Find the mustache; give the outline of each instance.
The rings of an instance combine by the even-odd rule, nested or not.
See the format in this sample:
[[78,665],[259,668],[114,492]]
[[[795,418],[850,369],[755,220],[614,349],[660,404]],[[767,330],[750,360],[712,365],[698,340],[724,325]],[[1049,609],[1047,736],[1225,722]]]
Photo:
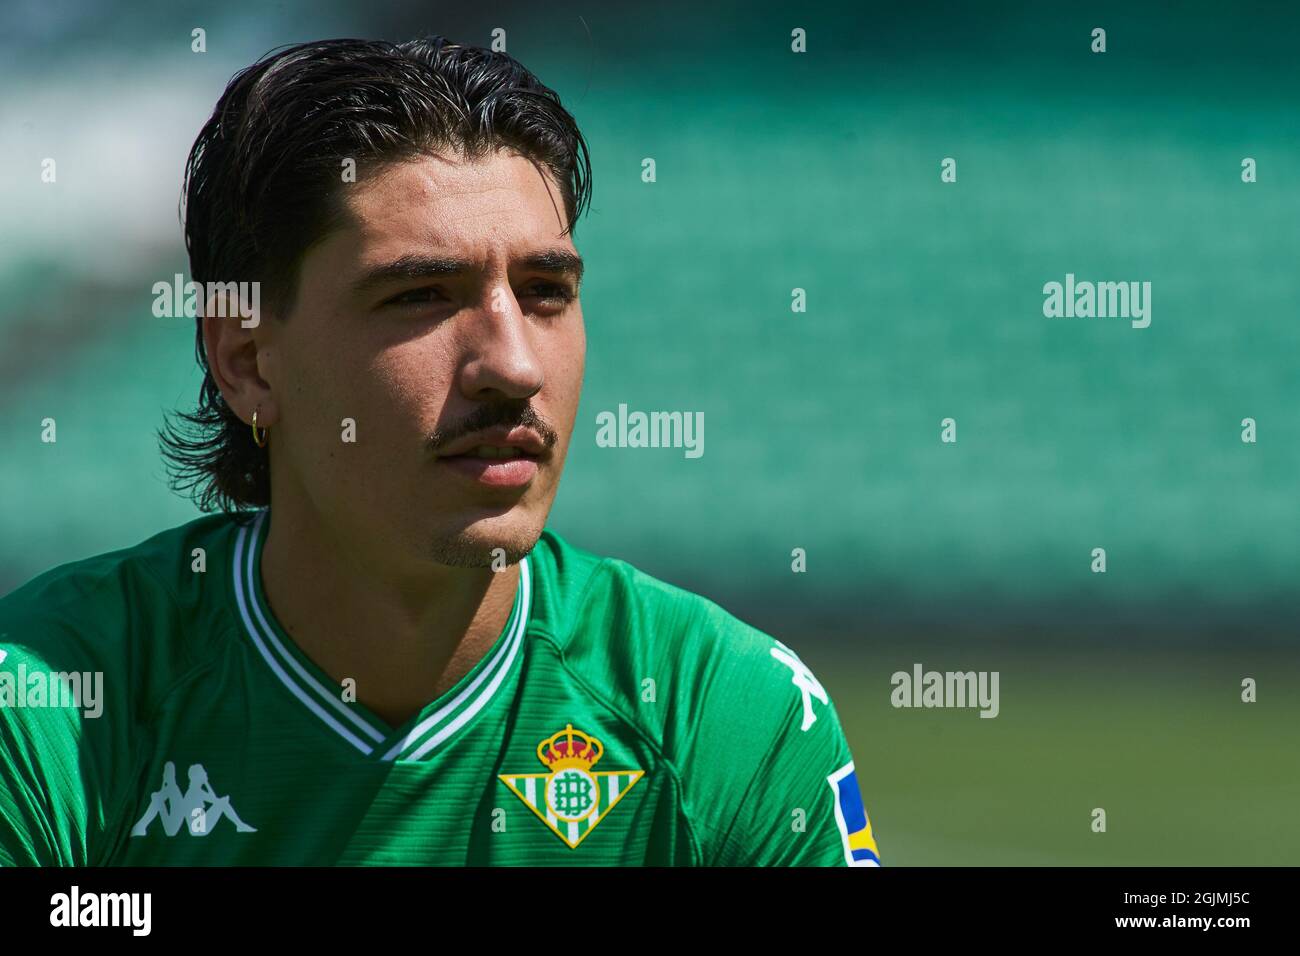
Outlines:
[[555,445],[559,437],[555,429],[535,411],[527,400],[499,402],[480,405],[462,421],[450,427],[436,429],[428,438],[426,444],[429,452],[436,453],[451,443],[479,431],[500,426],[510,428],[522,426],[534,429],[542,439],[548,451]]

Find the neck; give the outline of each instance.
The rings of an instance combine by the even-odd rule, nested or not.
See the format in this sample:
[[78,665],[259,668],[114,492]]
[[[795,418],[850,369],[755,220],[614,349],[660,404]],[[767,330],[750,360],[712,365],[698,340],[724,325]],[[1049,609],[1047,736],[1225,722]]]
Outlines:
[[294,509],[277,505],[271,510],[261,563],[262,585],[274,615],[299,648],[334,680],[354,679],[358,701],[395,728],[450,688],[486,654],[509,619],[520,572],[517,564],[499,573],[487,568],[455,568],[428,562],[418,566],[397,567],[380,543],[348,540],[343,533]]

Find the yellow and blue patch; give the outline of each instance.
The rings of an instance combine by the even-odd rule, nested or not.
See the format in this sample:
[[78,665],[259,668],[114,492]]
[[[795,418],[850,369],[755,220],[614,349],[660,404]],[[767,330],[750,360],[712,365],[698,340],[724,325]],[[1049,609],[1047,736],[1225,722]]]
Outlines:
[[879,853],[858,785],[854,763],[850,762],[828,776],[827,780],[835,794],[835,816],[844,844],[846,863],[850,866],[880,866]]

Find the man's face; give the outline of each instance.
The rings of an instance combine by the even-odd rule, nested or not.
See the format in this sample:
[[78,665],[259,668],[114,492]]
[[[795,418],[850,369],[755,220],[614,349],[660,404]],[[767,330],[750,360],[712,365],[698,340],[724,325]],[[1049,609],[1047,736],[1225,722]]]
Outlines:
[[[527,159],[500,150],[477,162],[455,155],[421,157],[342,187],[348,222],[308,250],[302,261],[295,305],[284,321],[263,322],[259,366],[274,395],[278,419],[271,431],[273,507],[285,494],[304,495],[309,511],[348,540],[375,543],[391,560],[469,566],[489,566],[499,547],[513,563],[534,546],[554,500],[575,419],[584,369],[585,336],[576,275],[567,268],[578,254],[565,229],[563,201],[553,178]],[[347,420],[355,421],[355,442],[346,441]]]

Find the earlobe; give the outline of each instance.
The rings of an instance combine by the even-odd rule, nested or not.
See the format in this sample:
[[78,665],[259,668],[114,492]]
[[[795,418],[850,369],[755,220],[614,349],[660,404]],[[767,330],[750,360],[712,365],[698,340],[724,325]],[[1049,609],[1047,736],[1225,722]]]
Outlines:
[[208,370],[224,401],[240,419],[251,426],[254,412],[258,415],[254,436],[259,445],[264,443],[267,430],[277,419],[275,404],[271,396],[271,385],[260,375],[259,346],[253,329],[243,327],[236,321],[209,315],[203,319],[204,341]]

